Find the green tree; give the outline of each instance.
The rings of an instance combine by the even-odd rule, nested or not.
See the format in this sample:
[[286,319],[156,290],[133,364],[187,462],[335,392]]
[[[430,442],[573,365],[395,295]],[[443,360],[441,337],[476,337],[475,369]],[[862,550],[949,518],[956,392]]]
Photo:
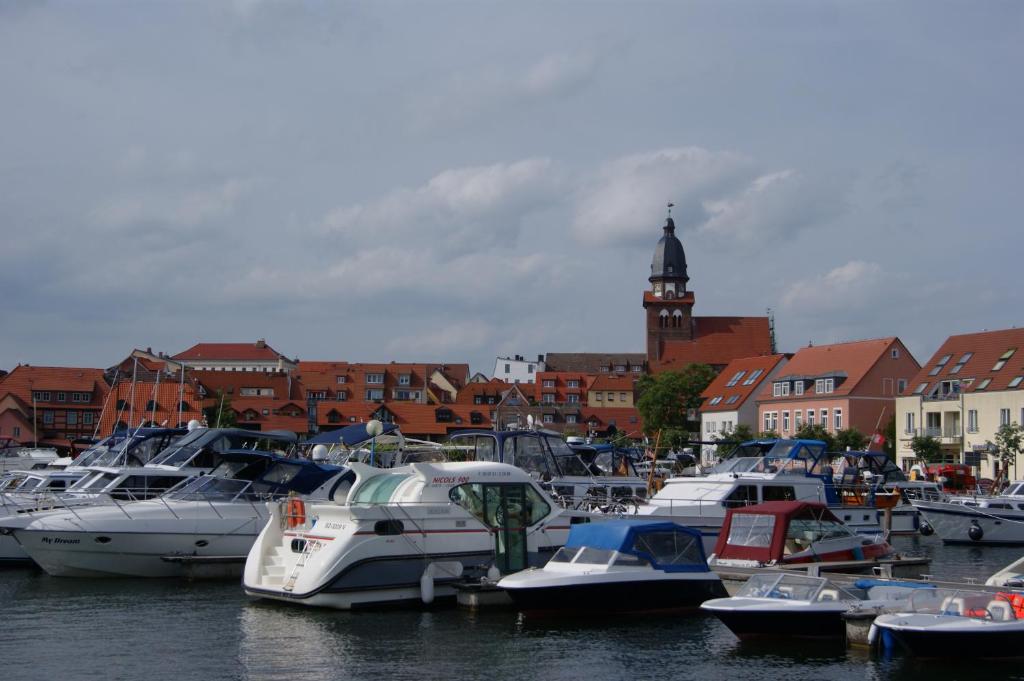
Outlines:
[[861,432],[855,427],[837,431],[834,438],[836,451],[844,451],[848,449],[855,451],[863,451],[866,447],[869,441],[869,437]]
[[885,440],[883,444],[883,450],[891,460],[895,462],[896,458],[896,418],[894,414],[890,419],[883,433],[885,437]]
[[203,410],[206,421],[211,427],[231,427],[237,424],[237,415],[231,407],[231,398],[218,388],[212,405]]
[[917,460],[926,463],[932,463],[941,462],[944,457],[941,447],[941,443],[935,438],[930,436],[917,436],[911,438],[910,447],[914,453]]
[[719,439],[723,441],[717,445],[717,456],[721,459],[728,457],[736,448],[740,443],[755,439],[755,434],[750,426],[744,424],[740,424],[730,431],[723,430],[718,433]]
[[[668,371],[655,375],[644,375],[637,382],[637,398],[636,406],[643,420],[645,432],[649,434],[670,429],[691,432],[695,424],[687,419],[688,410],[696,410],[700,407],[701,399],[700,395],[716,375],[715,370],[705,364],[690,364],[680,371]],[[663,432],[662,437],[664,441],[665,435],[674,436]]]
[[996,443],[987,442],[989,448],[995,452],[1001,464],[1001,477],[1005,476],[1011,463],[1015,466],[1017,457],[1024,453],[1024,428],[1016,422],[1000,426],[996,433]]
[[795,433],[795,437],[799,439],[805,439],[820,440],[825,442],[825,451],[836,451],[837,445],[835,437],[831,434],[825,426],[821,424],[810,424],[804,423]]

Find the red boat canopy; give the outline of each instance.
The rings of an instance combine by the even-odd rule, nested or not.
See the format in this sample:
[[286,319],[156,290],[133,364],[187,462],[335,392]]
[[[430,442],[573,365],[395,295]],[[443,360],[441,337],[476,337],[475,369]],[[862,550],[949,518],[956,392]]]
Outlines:
[[792,520],[804,520],[840,523],[825,504],[795,501],[773,501],[728,510],[715,547],[715,555],[720,559],[752,560],[762,562],[781,561],[784,555],[788,529]]

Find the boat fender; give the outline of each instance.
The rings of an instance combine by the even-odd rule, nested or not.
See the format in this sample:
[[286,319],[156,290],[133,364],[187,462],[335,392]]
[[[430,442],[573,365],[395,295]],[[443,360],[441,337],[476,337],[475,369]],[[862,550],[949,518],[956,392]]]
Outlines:
[[294,528],[300,525],[304,525],[306,521],[304,502],[300,499],[296,497],[289,497],[287,505],[287,523],[289,528]]
[[968,530],[968,535],[971,540],[975,541],[979,541],[984,537],[984,532],[975,520],[971,525]]
[[422,575],[420,581],[421,599],[424,604],[431,604],[434,599],[434,564],[432,563],[427,566]]
[[867,642],[869,647],[873,647],[876,643],[878,639],[878,628],[873,622],[869,629],[867,638]]
[[487,578],[492,582],[498,582],[501,578],[501,572],[499,568],[497,568],[496,564],[492,564],[488,569],[487,574]]
[[931,536],[934,532],[934,528],[927,522],[922,520],[920,524],[919,531],[921,535],[926,536]]

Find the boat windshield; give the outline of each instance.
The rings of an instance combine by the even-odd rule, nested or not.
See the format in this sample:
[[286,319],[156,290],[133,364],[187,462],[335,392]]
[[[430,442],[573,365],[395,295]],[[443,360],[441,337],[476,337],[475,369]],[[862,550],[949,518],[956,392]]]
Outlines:
[[99,473],[81,481],[72,488],[73,492],[99,493],[120,477],[121,473]]
[[737,593],[735,597],[762,598],[816,602],[843,600],[857,600],[855,596],[824,578],[784,573],[765,573],[751,576]]
[[964,617],[1000,621],[1024,619],[1024,594],[1010,591],[990,592],[968,590],[940,589],[915,589],[909,600],[909,611],[917,613]]
[[15,489],[14,491],[21,492],[27,492],[40,489],[44,479],[34,476],[29,476],[24,479]]
[[203,476],[194,479],[170,492],[165,496],[170,499],[189,501],[233,501],[240,498],[250,499],[258,496],[252,488],[253,483],[248,481],[228,479],[209,476]]
[[401,483],[412,475],[410,474],[381,474],[373,477],[360,485],[350,500],[350,505],[367,504],[385,504],[389,502],[392,494]]
[[763,548],[771,546],[776,520],[776,516],[769,514],[734,514],[731,520],[727,543],[734,546],[753,547]]
[[787,539],[806,542],[814,542],[829,539],[843,538],[855,535],[847,526],[837,520],[806,518],[792,518],[787,531]]
[[588,467],[578,455],[571,451],[567,454],[559,454],[555,456],[556,465],[561,475],[567,477],[592,477],[596,475],[602,475],[601,471],[594,466]]

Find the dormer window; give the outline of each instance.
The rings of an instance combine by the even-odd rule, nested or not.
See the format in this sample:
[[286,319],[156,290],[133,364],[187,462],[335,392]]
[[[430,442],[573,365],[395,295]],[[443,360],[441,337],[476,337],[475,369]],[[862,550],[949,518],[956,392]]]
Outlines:
[[829,394],[834,392],[834,378],[827,378],[823,379],[816,379],[815,384],[815,392],[818,394]]
[[367,373],[365,376],[365,382],[368,384],[384,384],[384,373]]
[[794,389],[794,395],[798,396],[802,396],[804,393],[804,382],[801,380],[794,381],[793,387]]
[[440,423],[444,423],[451,422],[453,418],[453,413],[448,409],[438,409],[435,413],[436,418],[436,422]]
[[1014,355],[1016,348],[1013,348],[1008,350],[1003,354],[992,368],[992,371],[997,371],[1003,368],[1008,360]]
[[785,381],[783,382],[775,382],[773,385],[773,397],[780,397],[789,396],[790,389],[789,382]]
[[403,386],[407,386],[411,384],[411,374],[400,374],[398,378],[398,383]]

